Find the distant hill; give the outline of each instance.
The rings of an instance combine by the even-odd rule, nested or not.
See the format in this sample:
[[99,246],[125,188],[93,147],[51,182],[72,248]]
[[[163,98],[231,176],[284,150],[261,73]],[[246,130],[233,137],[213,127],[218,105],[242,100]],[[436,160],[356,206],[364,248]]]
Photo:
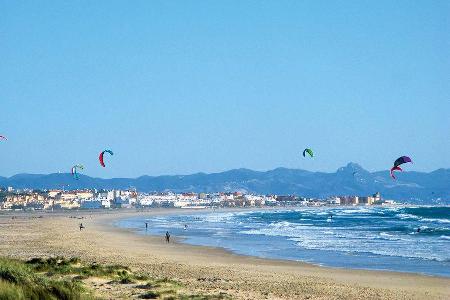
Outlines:
[[143,176],[136,178],[122,178],[102,179],[81,175],[79,180],[74,180],[70,174],[50,174],[46,175],[34,174],[19,174],[8,178],[0,177],[0,186],[11,186],[15,188],[51,189],[61,188],[64,184],[66,189],[96,188],[101,189],[125,189],[134,187],[143,192],[164,191],[185,192],[189,191],[198,192],[241,191],[262,194],[292,194],[309,197],[325,197],[335,195],[369,195],[379,191],[385,199],[391,199],[419,204],[450,204],[450,169],[439,169],[430,173],[418,172],[405,172],[398,174],[398,180],[391,180],[388,171],[369,172],[356,163],[350,163],[333,173],[313,172],[297,169],[279,168],[263,172],[246,169],[236,169],[212,174],[199,173],[188,175],[154,176]]

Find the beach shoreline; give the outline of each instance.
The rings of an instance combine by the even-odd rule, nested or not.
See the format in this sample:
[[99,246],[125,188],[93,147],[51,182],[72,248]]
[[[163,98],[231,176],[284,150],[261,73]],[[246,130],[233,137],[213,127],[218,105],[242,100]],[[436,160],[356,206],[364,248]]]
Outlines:
[[[151,215],[212,212],[210,210],[198,211],[187,211],[183,209],[153,209],[137,211],[133,210],[53,212],[9,212],[0,214],[0,230],[1,236],[0,255],[13,258],[27,259],[39,256],[76,256],[86,261],[94,261],[102,263],[118,263],[132,267],[158,277],[166,277],[182,281],[190,290],[206,293],[224,292],[228,294],[234,299],[399,299],[450,299],[450,279],[444,277],[388,271],[359,270],[324,267],[303,262],[273,259],[266,259],[235,254],[228,250],[214,247],[188,245],[177,239],[174,243],[166,244],[163,237],[138,234],[132,230],[117,227],[112,224],[120,219]],[[82,223],[87,227],[82,232],[78,228],[78,223]],[[241,211],[241,209],[215,211]]]
[[[380,254],[378,260],[365,264],[363,262],[356,264],[350,260],[330,263],[331,259],[323,261],[319,259],[315,260],[309,257],[297,258],[293,256],[273,255],[269,255],[266,253],[234,246],[234,243],[224,243],[223,238],[227,238],[232,240],[231,236],[239,236],[239,238],[246,238],[246,236],[240,235],[242,229],[235,231],[228,231],[224,236],[216,237],[215,230],[222,231],[228,225],[217,223],[221,224],[210,231],[200,233],[200,240],[197,238],[202,226],[210,227],[215,225],[215,219],[211,225],[208,217],[203,220],[202,214],[216,214],[228,217],[234,213],[245,213],[244,216],[249,216],[248,213],[252,216],[256,213],[275,211],[279,213],[293,210],[297,211],[299,207],[291,207],[279,208],[259,209],[229,209],[210,211],[212,210],[194,211],[183,211],[175,216],[176,220],[172,219],[175,223],[167,227],[173,217],[168,215],[166,221],[158,220],[155,225],[149,218],[149,230],[144,229],[144,224],[145,220],[141,217],[125,218],[113,221],[111,225],[121,228],[130,229],[132,233],[149,236],[162,236],[167,229],[171,235],[171,239],[176,243],[180,243],[197,246],[209,247],[219,249],[232,254],[272,260],[279,261],[292,261],[304,263],[315,266],[340,269],[367,270],[400,273],[417,274],[426,276],[450,278],[450,274],[446,272],[439,272],[443,267],[439,266],[441,269],[433,269],[435,261],[428,261],[429,269],[424,269],[422,266],[428,262],[423,262],[419,265],[414,261],[408,264],[409,268],[398,266],[398,261],[392,261],[391,266],[385,261],[379,261],[384,257]],[[179,229],[182,224],[190,224],[187,232]],[[352,208],[357,212],[359,211],[353,206],[342,207],[348,209]],[[269,245],[280,241],[268,240]],[[240,224],[243,219],[237,219],[233,221]],[[375,255],[369,252],[359,256],[370,255]],[[282,245],[277,251],[283,251],[284,249]],[[185,214],[187,218],[180,220]],[[323,252],[319,255],[329,255]],[[193,218],[189,215],[200,216]],[[200,226],[193,223],[200,222]],[[221,243],[215,241],[220,239]],[[333,214],[338,213],[333,210]],[[190,233],[193,228],[194,233]],[[416,267],[410,267],[416,264]],[[318,257],[319,253],[314,256]],[[335,257],[332,259],[340,259]],[[266,238],[265,234],[262,235]]]

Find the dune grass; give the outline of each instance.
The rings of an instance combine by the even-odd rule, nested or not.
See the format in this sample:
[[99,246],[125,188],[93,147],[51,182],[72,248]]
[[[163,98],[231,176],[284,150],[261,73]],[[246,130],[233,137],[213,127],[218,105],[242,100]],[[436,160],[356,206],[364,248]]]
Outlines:
[[152,278],[145,274],[132,272],[129,267],[118,265],[103,265],[95,263],[83,263],[77,258],[52,257],[54,258],[35,258],[26,262],[10,259],[0,258],[0,300],[18,300],[25,299],[48,300],[58,299],[67,300],[77,300],[98,299],[93,297],[93,292],[85,288],[83,281],[89,278],[104,278],[109,280],[108,285],[119,285],[126,289],[135,289],[143,291],[136,297],[143,299],[188,300],[214,300],[231,299],[225,294],[207,295],[186,293],[186,289],[180,282],[166,278]]
[[28,261],[25,263],[38,272],[45,272],[48,276],[52,276],[56,274],[77,274],[83,277],[99,277],[118,276],[127,273],[131,273],[130,269],[127,267],[119,265],[102,265],[95,263],[85,264],[81,264],[79,258],[74,258],[66,259],[62,257],[57,257],[53,258],[35,258]]
[[0,258],[0,299],[41,299],[45,300],[60,299],[68,300],[83,299],[92,299],[89,293],[87,293],[80,282],[73,280],[54,279],[36,272],[28,265],[20,261]]

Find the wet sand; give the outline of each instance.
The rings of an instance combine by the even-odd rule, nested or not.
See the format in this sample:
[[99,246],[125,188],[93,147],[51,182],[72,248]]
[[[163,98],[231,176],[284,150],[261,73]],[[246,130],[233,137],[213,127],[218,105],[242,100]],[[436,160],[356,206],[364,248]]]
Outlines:
[[[149,211],[124,211],[70,212],[8,213],[0,212],[0,255],[13,258],[28,259],[33,257],[62,255],[66,257],[77,256],[85,261],[92,262],[121,264],[156,277],[166,277],[181,281],[191,292],[214,293],[224,292],[234,299],[450,299],[450,279],[446,278],[394,272],[355,270],[321,267],[299,262],[263,259],[253,257],[236,255],[221,249],[187,245],[176,242],[167,244],[162,237],[138,235],[128,230],[113,227],[112,222],[118,219],[142,215],[150,216],[160,214],[186,213],[186,210],[160,209]],[[82,223],[86,228],[80,232],[78,223]]]

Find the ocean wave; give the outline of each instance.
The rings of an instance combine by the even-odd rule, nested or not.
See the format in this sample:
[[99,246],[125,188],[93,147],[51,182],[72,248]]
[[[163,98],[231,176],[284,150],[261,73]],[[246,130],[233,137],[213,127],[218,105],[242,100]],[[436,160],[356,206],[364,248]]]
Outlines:
[[278,237],[299,237],[304,236],[307,234],[317,234],[312,232],[320,231],[324,228],[313,226],[313,224],[305,224],[293,223],[286,221],[282,221],[280,222],[276,222],[272,223],[267,226],[260,228],[256,228],[248,230],[242,230],[238,232],[242,234],[253,235],[280,236]]
[[450,219],[438,218],[427,218],[411,214],[403,213],[395,215],[399,218],[403,220],[415,220],[433,223],[431,222],[440,223],[450,223]]
[[239,231],[240,234],[253,235],[267,235],[267,234],[263,232],[259,229],[250,229],[248,230],[243,230]]
[[[311,256],[316,261],[320,252],[302,250],[314,250],[340,252],[337,256],[344,255],[343,264],[349,259],[348,254],[364,256],[368,259],[375,256],[398,257],[445,262],[450,260],[448,249],[450,237],[450,220],[442,216],[442,210],[437,211],[441,214],[436,216],[426,210],[398,208],[367,207],[361,208],[329,208],[285,210],[271,211],[217,212],[204,214],[174,215],[149,218],[150,230],[164,232],[168,230],[175,236],[179,235],[185,237],[190,241],[196,241],[200,244],[215,245],[222,244],[232,250],[249,254],[263,253],[277,257],[285,255],[294,259],[300,257],[304,260]],[[143,219],[127,223],[132,227],[142,229]],[[182,230],[183,224],[189,224],[189,231]],[[385,258],[382,263],[389,263],[393,258]],[[333,221],[326,217],[333,214]],[[415,213],[420,211],[421,217]],[[407,265],[409,260],[403,260]],[[421,231],[417,232],[419,226]]]
[[384,236],[392,236],[394,235],[384,232],[380,232],[379,235]]
[[379,236],[374,236],[373,239],[378,239],[390,241],[410,241],[407,239],[401,238],[401,237],[390,234],[385,232],[381,232],[380,234],[379,232]]
[[421,226],[420,234],[427,236],[448,235],[450,234],[450,228],[446,227],[433,227]]
[[367,253],[384,256],[395,257],[412,258],[437,261],[442,262],[449,262],[450,257],[438,255],[440,253],[431,253],[417,249],[411,250],[411,248],[406,246],[402,247],[383,247],[373,248],[371,244],[366,244],[366,247],[362,244],[355,246],[355,243],[350,239],[342,239],[330,241],[331,240],[323,240],[309,239],[305,237],[301,238],[290,238],[290,240],[295,241],[298,246],[304,249],[313,250],[323,250],[348,253],[368,254]]
[[205,222],[217,223],[231,220],[235,218],[236,217],[236,213],[214,213],[212,214],[207,214],[199,216],[200,220],[204,221]]
[[287,221],[282,221],[278,222],[273,222],[268,225],[268,226],[278,228],[283,228],[292,227],[292,228],[299,227],[312,226],[315,224],[309,223],[295,223]]
[[322,215],[320,216],[326,215],[330,215],[330,212],[319,212],[314,215]]
[[395,216],[403,220],[414,219],[412,220],[417,220],[421,219],[421,217],[414,215],[404,213],[400,213]]
[[450,215],[450,207],[441,207],[431,206],[428,206],[424,207],[405,207],[402,211],[405,213],[414,215],[425,218],[427,218],[448,219]]
[[363,213],[363,214],[372,212],[373,210],[365,208],[356,208],[354,209],[348,209],[340,210],[339,213],[346,214],[359,214]]
[[450,223],[450,219],[440,219],[426,218],[422,218],[420,219],[421,221],[430,222],[445,223]]

